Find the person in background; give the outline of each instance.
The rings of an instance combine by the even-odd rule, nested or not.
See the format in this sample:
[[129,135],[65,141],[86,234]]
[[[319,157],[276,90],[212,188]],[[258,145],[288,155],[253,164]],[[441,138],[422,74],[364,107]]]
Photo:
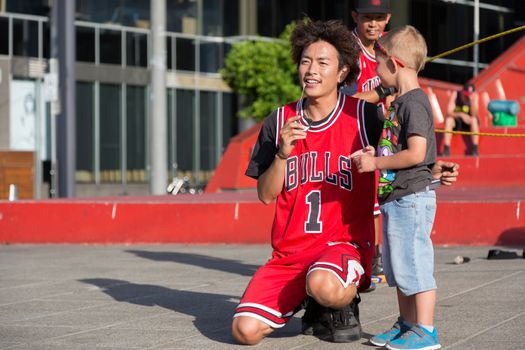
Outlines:
[[[377,104],[385,113],[387,108],[392,100],[396,89],[383,87],[375,69],[377,65],[374,47],[375,42],[385,33],[385,29],[391,18],[390,0],[356,0],[354,6],[352,13],[352,17],[356,25],[352,32],[360,48],[360,55],[359,60],[360,72],[355,83],[342,89],[343,92],[371,103]],[[376,200],[374,208],[375,242],[375,246],[372,275],[376,277],[383,275],[380,246],[379,242],[380,234],[380,216],[379,205]],[[373,291],[376,285],[373,283],[368,291]],[[377,181],[380,175],[376,174]]]
[[[479,133],[479,96],[475,89],[474,85],[470,83],[466,83],[461,91],[454,91],[450,94],[447,110],[447,114],[445,120],[445,130],[450,131],[444,134],[444,148],[442,154],[444,156],[450,156],[450,146],[453,134],[449,132],[455,130]],[[478,146],[479,140],[479,135],[473,134],[471,138],[472,143],[470,151],[470,155],[475,156],[479,156],[479,150]]]

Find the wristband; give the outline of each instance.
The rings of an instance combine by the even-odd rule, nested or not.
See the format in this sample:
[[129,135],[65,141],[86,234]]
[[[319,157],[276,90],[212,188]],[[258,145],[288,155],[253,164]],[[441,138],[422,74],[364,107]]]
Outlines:
[[388,96],[392,95],[398,91],[396,89],[392,87],[391,88],[387,88],[383,87],[380,83],[375,89],[375,90],[378,95],[380,100],[381,100],[387,97]]

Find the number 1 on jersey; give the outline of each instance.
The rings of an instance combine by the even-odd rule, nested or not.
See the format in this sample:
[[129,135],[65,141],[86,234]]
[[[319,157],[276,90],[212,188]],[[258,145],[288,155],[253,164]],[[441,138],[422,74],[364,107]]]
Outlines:
[[304,229],[306,233],[322,233],[322,222],[320,221],[321,207],[321,191],[317,190],[312,190],[305,198],[306,202],[309,207],[309,211],[307,219],[304,224]]

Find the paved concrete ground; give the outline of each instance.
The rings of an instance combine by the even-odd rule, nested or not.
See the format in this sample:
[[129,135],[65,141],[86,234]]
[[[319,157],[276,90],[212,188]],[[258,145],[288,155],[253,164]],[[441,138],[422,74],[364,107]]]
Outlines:
[[[234,345],[230,332],[230,324],[233,311],[251,275],[269,257],[269,248],[265,246],[216,245],[212,246],[170,245],[93,246],[88,245],[0,245],[0,349],[226,349],[243,347]],[[436,277],[439,285],[436,321],[442,344],[448,349],[525,349],[525,259],[503,260],[486,260],[489,247],[436,248]],[[362,295],[361,318],[366,336],[389,327],[397,317],[394,290],[381,284],[375,292]],[[377,349],[365,340],[350,344],[332,344],[299,334],[300,320],[299,313],[288,325],[265,340],[255,349]],[[469,263],[458,265],[451,264],[457,254],[472,258]]]

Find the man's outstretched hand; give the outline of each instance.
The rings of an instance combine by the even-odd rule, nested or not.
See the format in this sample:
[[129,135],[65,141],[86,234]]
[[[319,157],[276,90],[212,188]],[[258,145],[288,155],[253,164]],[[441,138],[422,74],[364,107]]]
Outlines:
[[449,186],[456,182],[459,175],[459,164],[453,162],[447,161],[438,160],[432,169],[432,174],[434,179],[439,179],[442,185]]

